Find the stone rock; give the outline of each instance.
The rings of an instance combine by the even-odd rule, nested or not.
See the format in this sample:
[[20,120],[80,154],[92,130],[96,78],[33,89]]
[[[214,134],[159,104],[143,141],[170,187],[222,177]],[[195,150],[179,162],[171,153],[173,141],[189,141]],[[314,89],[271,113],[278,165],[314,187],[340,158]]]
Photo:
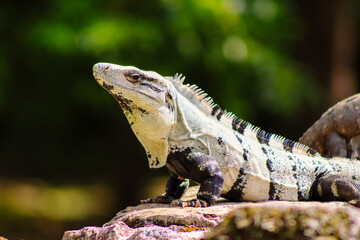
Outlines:
[[66,231],[62,239],[65,240],[69,239],[76,240],[95,240],[99,239],[106,240],[123,240],[127,239],[131,240],[154,239],[200,239],[203,235],[203,231],[196,231],[192,228],[186,229],[186,227],[178,228],[170,228],[153,225],[149,225],[144,227],[135,228],[131,228],[121,221],[115,223],[108,226],[100,227],[86,227],[80,230]]
[[63,237],[63,239],[81,240],[104,239],[127,239],[132,235],[134,234],[135,230],[130,228],[124,223],[120,221],[118,222],[111,225],[112,226],[96,227],[92,226],[88,227],[84,227],[84,228],[80,230],[66,231]]
[[[346,236],[350,237],[338,239],[349,239],[354,236],[359,238],[360,220],[360,209],[353,207],[346,203],[333,202],[329,203],[272,201],[255,203],[245,202],[237,203],[220,200],[213,206],[206,208],[192,208],[170,207],[166,204],[145,204],[129,207],[121,211],[110,221],[102,227],[84,227],[83,229],[65,232],[62,240],[84,240],[101,239],[105,240],[116,239],[202,239],[206,237],[210,239],[233,239],[234,234],[244,236],[248,236],[252,238],[237,238],[241,239],[262,239],[255,236],[269,237],[264,239],[291,239],[290,236],[295,236],[299,239],[310,239],[309,236],[328,236],[330,233],[340,237]],[[183,200],[193,198],[196,194],[198,188],[190,188]]]
[[217,240],[238,239],[240,240],[245,239],[258,240],[265,239],[269,240],[288,239],[295,239],[299,240],[314,239],[334,240],[339,239],[360,239],[360,210],[354,207],[336,203],[302,202],[297,203],[283,202],[268,202],[266,203],[258,204],[240,207],[229,214],[222,223],[205,236],[205,239]]
[[221,222],[226,214],[237,207],[240,203],[220,202],[213,206],[205,208],[193,208],[169,207],[168,204],[145,204],[132,207],[128,207],[124,210],[120,211],[110,222],[105,224],[104,226],[109,226],[119,221],[123,221],[129,226],[134,228],[146,226],[152,224],[163,226],[179,225],[182,226],[192,226],[198,228],[206,228],[215,226]]
[[[110,221],[102,227],[86,227],[80,230],[66,231],[62,240],[68,240],[113,239],[201,239],[204,233],[208,231],[212,227],[218,225],[230,211],[238,207],[239,203],[234,203],[226,202],[221,198],[216,205],[206,208],[191,208],[171,207],[167,204],[143,204],[136,206],[131,206],[121,211]],[[181,200],[187,200],[195,198],[199,187],[197,186],[188,189]]]

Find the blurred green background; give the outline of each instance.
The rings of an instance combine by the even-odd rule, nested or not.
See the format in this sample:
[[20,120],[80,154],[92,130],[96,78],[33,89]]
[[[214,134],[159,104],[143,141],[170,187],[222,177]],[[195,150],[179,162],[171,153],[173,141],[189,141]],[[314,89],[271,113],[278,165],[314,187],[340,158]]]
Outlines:
[[188,83],[195,83],[207,92],[222,107],[270,132],[274,132],[295,140],[329,107],[339,100],[358,92],[359,56],[358,40],[359,34],[359,2],[348,0],[313,1],[307,0],[134,0],[87,0],[36,0],[32,1],[2,1],[0,7],[0,235],[12,239],[60,239],[64,231],[90,225],[102,225],[127,205],[135,205],[143,198],[153,196],[163,191],[167,176],[166,169],[149,171],[145,152],[133,134],[119,106],[112,97],[97,84],[92,75],[92,65],[100,61],[136,66],[144,70],[153,70],[163,75],[185,74]]

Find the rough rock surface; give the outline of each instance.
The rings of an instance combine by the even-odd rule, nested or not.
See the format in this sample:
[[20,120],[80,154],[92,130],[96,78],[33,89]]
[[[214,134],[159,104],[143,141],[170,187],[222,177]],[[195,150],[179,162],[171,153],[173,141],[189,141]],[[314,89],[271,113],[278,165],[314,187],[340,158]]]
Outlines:
[[[80,230],[66,231],[62,240],[67,240],[108,239],[201,239],[204,233],[213,227],[219,224],[229,212],[237,207],[239,203],[220,202],[214,206],[207,208],[192,208],[170,207],[166,204],[144,204],[136,206],[131,206],[121,211],[109,222],[102,227],[86,227]],[[182,199],[186,200],[194,198],[198,190],[198,187],[191,187]]]
[[[64,232],[63,240],[80,240],[101,239],[105,240],[116,239],[200,239],[206,237],[213,239],[222,239],[220,236],[231,240],[235,233],[250,237],[238,239],[261,239],[256,237],[260,236],[266,239],[312,239],[307,236],[339,236],[339,239],[350,239],[354,236],[360,237],[360,210],[345,203],[331,202],[332,203],[271,201],[255,203],[239,203],[220,201],[213,206],[206,208],[190,208],[170,207],[166,204],[145,204],[133,207],[129,207],[121,211],[110,221],[102,227],[86,227],[82,229]],[[190,198],[196,194],[197,188],[191,188],[185,199]],[[230,211],[231,213],[218,228],[212,229],[223,221]],[[345,236],[349,238],[340,238]]]
[[[179,226],[189,226],[200,230],[215,226],[219,224],[229,212],[237,207],[239,203],[235,203],[225,202],[224,199],[220,199],[216,205],[206,208],[191,208],[171,207],[167,204],[144,204],[132,207],[132,205],[121,211],[109,222],[103,226],[109,226],[119,221],[123,221],[129,226],[134,228],[141,227],[151,224],[154,224],[160,226],[170,226],[174,225]],[[182,199],[185,200],[189,200],[195,198],[199,187],[197,186],[188,189],[185,195]]]
[[338,103],[325,112],[318,121],[315,122],[303,135],[299,140],[299,142],[311,147],[326,157],[332,157],[339,156],[337,157],[360,158],[360,94],[356,94]]
[[150,239],[199,239],[203,236],[203,231],[196,231],[190,228],[190,226],[188,230],[186,227],[180,228],[165,227],[154,225],[149,225],[145,227],[131,228],[121,221],[115,223],[108,226],[100,227],[86,227],[80,230],[68,231],[63,235],[63,240],[70,239],[75,240],[94,240],[98,239],[107,240],[120,240],[131,239],[135,240]]
[[269,240],[288,239],[295,239],[299,240],[306,239],[345,239],[360,239],[360,210],[351,206],[346,207],[336,203],[303,202],[301,203],[277,202],[268,202],[258,205],[243,206],[231,212],[220,225],[216,227],[204,237],[207,239],[219,239],[223,240],[232,239],[247,239],[258,240],[265,239]]

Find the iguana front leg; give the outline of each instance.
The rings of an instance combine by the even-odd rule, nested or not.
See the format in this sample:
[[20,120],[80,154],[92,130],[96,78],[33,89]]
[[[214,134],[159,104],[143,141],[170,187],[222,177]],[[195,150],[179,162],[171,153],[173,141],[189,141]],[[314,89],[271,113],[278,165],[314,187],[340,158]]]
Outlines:
[[148,198],[144,200],[141,200],[140,203],[171,203],[174,199],[178,199],[182,196],[185,191],[189,186],[189,180],[187,179],[177,178],[173,176],[170,176],[167,182],[166,187],[165,194],[158,196],[154,198]]
[[219,197],[221,193],[223,185],[224,179],[223,174],[218,165],[216,161],[205,154],[188,148],[184,151],[179,152],[175,152],[168,156],[168,160],[166,165],[170,173],[179,176],[190,179],[200,184],[199,190],[197,194],[197,199],[192,200],[188,201],[183,201],[179,199],[174,199],[170,204],[170,206],[195,207],[206,207],[214,204]]
[[[170,206],[195,207],[206,207],[214,204],[220,195],[221,193],[224,179],[223,175],[217,163],[207,155],[197,152],[191,152],[188,148],[186,151],[170,153],[166,165],[172,177],[169,178],[167,185],[165,194],[157,197],[144,200],[142,203],[156,202],[159,203],[170,203]],[[197,199],[187,201],[183,201],[179,199],[181,196],[179,189],[181,189],[180,184],[182,184],[181,180],[177,179],[176,176],[182,176],[180,177],[191,179],[196,182],[200,183],[200,188],[197,194]]]

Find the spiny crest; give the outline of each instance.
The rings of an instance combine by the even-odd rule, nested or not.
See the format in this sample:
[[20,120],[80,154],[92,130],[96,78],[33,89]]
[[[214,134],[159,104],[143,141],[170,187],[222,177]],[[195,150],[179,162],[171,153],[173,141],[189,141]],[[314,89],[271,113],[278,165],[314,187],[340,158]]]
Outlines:
[[272,145],[283,145],[284,149],[287,150],[291,150],[293,153],[306,154],[310,156],[320,156],[320,154],[318,152],[311,148],[305,145],[298,142],[296,142],[292,140],[290,140],[282,136],[273,134],[272,140]]
[[272,147],[278,149],[288,151],[294,153],[301,154],[316,157],[321,155],[313,149],[307,146],[302,144],[286,138],[282,136],[270,133],[263,130],[259,127],[253,125],[243,120],[239,120],[235,117],[232,125],[233,129],[237,131],[243,135],[245,131],[247,136],[256,138],[260,144],[264,144]]
[[275,134],[269,133],[263,130],[259,127],[255,126],[244,120],[238,118],[232,113],[221,109],[220,106],[214,103],[212,98],[196,85],[184,84],[185,77],[180,74],[175,74],[175,76],[171,78],[171,77],[168,78],[173,84],[176,89],[180,93],[184,96],[200,109],[204,111],[206,114],[214,116],[218,120],[223,123],[231,126],[236,131],[244,135],[245,130],[251,135],[257,138],[258,141],[262,144],[266,144],[275,148],[282,149],[295,153],[301,154],[305,154],[311,156],[320,156],[320,154],[311,148],[307,146],[281,136]]
[[175,74],[173,78],[168,78],[173,84],[176,89],[187,98],[187,99],[192,100],[193,104],[194,104],[207,112],[211,111],[212,108],[214,104],[212,98],[200,88],[196,85],[184,84],[185,77],[181,74]]
[[176,73],[172,78],[170,76],[170,79],[172,79],[178,82],[178,83],[183,84],[184,80],[185,80],[185,76],[184,76],[181,74]]

